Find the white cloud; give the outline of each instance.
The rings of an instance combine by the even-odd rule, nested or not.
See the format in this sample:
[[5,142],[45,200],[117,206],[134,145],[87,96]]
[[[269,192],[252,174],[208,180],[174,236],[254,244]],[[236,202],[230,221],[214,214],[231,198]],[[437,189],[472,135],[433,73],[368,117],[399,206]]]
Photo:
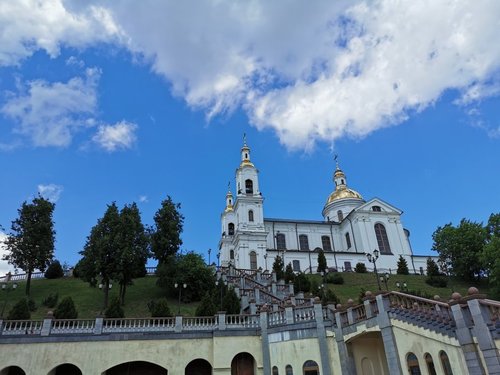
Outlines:
[[[362,137],[380,128],[400,123],[413,112],[422,110],[438,101],[446,90],[457,90],[461,97],[456,103],[463,106],[500,93],[491,80],[500,70],[500,45],[497,41],[500,13],[500,2],[495,0],[467,1],[454,0],[392,1],[349,1],[279,2],[259,1],[245,2],[223,1],[168,1],[144,0],[140,2],[116,1],[95,2],[98,7],[79,0],[62,3],[55,0],[48,2],[52,8],[41,13],[42,5],[36,5],[32,11],[25,0],[24,6],[2,5],[0,12],[11,16],[0,18],[3,28],[13,32],[12,43],[1,44],[3,64],[15,62],[40,47],[55,55],[60,45],[84,46],[101,41],[119,42],[151,65],[153,70],[170,81],[175,95],[182,96],[191,107],[204,109],[210,117],[241,106],[247,111],[252,123],[260,129],[273,128],[283,143],[292,148],[309,148],[318,140],[332,141],[343,136]],[[14,16],[23,10],[20,21]]]
[[87,69],[84,77],[74,77],[66,83],[60,82],[50,83],[43,80],[30,81],[22,87],[18,94],[11,93],[9,98],[0,110],[2,114],[15,120],[16,124],[14,131],[19,134],[29,137],[35,146],[52,146],[65,147],[71,143],[74,133],[81,128],[92,126],[94,121],[92,117],[97,107],[97,95],[96,90],[100,75],[100,71],[96,69]]
[[7,251],[5,247],[4,242],[6,240],[7,236],[6,234],[0,231],[0,278],[9,272],[14,272],[14,267],[11,265],[5,260],[3,260],[3,258],[7,253]]
[[147,196],[145,195],[140,195],[139,198],[139,202],[143,203],[147,203],[149,201]]
[[135,130],[137,129],[137,125],[123,120],[113,125],[100,125],[97,132],[92,139],[95,143],[104,149],[109,152],[120,150],[128,149],[132,147],[136,140]]
[[48,200],[54,203],[58,201],[63,190],[64,190],[63,186],[54,184],[42,185],[44,184],[39,184],[38,186],[38,190],[39,194]]

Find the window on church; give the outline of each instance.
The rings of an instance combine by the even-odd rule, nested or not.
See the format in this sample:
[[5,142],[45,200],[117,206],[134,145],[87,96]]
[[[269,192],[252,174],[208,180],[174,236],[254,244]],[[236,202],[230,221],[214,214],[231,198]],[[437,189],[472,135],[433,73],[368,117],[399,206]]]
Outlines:
[[229,223],[228,226],[228,235],[234,235],[234,223]]
[[337,211],[338,220],[339,222],[343,220],[343,212],[340,210]]
[[273,366],[272,371],[272,375],[279,375],[278,368],[277,366]]
[[427,352],[424,356],[425,361],[427,366],[427,368],[429,375],[437,375],[433,361],[432,356],[428,353]]
[[257,268],[257,255],[255,251],[251,251],[250,254],[250,267],[252,270],[256,270]]
[[245,190],[246,194],[253,194],[253,181],[251,179],[247,179],[245,182]]
[[410,352],[407,356],[407,363],[409,374],[414,375],[420,375],[421,373],[421,371],[419,365],[418,360],[415,354]]
[[372,211],[376,212],[380,212],[382,211],[380,206],[372,206]]
[[248,218],[249,222],[253,222],[254,220],[254,214],[253,210],[249,210],[248,214]]
[[234,260],[234,250],[230,250],[230,259],[233,260]]
[[277,233],[276,236],[276,246],[278,250],[286,250],[286,242],[285,235],[282,233]]
[[293,375],[293,369],[291,365],[287,365],[285,369],[285,371],[286,375]]
[[329,236],[322,236],[321,238],[322,242],[322,246],[324,251],[332,251],[332,248],[330,238]]
[[293,270],[293,271],[298,272],[300,272],[300,261],[298,260],[293,260],[292,264]]
[[308,236],[303,234],[299,236],[299,249],[302,250],[306,251],[309,250]]
[[319,373],[319,368],[318,364],[315,361],[309,360],[305,362],[303,366],[303,375],[318,375]]
[[351,248],[351,243],[350,234],[348,233],[346,233],[345,236],[346,241],[347,249]]
[[352,266],[350,261],[345,261],[344,264],[344,271],[347,272],[352,272]]
[[374,227],[378,245],[380,253],[383,254],[391,254],[391,250],[390,247],[386,230],[383,224],[379,223],[376,223]]
[[453,375],[450,362],[446,352],[442,351],[440,351],[439,355],[444,374],[447,375]]

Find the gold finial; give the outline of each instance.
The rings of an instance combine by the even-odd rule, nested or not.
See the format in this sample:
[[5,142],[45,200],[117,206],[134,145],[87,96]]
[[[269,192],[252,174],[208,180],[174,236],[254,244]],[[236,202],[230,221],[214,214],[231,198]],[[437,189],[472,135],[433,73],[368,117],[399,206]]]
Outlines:
[[246,140],[246,133],[244,132],[243,137],[243,141],[245,147],[247,145]]
[[336,164],[336,168],[337,170],[341,169],[339,167],[338,157],[338,154],[335,154],[334,156],[334,160]]
[[228,190],[230,193],[230,181],[228,181]]

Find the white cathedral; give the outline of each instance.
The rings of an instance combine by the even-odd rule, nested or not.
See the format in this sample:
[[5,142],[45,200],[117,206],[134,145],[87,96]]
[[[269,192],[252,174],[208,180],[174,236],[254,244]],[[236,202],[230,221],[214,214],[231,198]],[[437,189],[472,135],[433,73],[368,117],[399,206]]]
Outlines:
[[256,269],[271,270],[276,256],[282,256],[285,265],[291,263],[294,270],[309,273],[315,273],[318,265],[317,258],[319,248],[323,250],[330,270],[351,271],[358,262],[364,263],[368,270],[372,270],[374,265],[365,255],[377,249],[378,258],[375,264],[379,271],[395,273],[400,255],[406,259],[410,273],[424,273],[426,266],[426,256],[413,256],[409,238],[409,231],[402,226],[401,219],[402,211],[377,197],[366,202],[359,193],[348,187],[345,173],[337,165],[333,175],[335,189],[328,197],[322,211],[323,221],[308,220],[280,219],[264,218],[264,200],[259,185],[258,170],[250,160],[250,150],[245,141],[241,151],[241,162],[236,171],[236,200],[229,189],[226,198],[226,207],[221,215],[222,235],[219,243],[220,261],[222,266],[233,266],[240,269]]

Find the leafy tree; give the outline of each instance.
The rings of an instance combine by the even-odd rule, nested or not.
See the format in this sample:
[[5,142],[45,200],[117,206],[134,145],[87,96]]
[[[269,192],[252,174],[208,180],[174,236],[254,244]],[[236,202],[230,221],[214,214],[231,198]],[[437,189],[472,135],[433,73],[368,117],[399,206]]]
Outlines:
[[409,273],[408,264],[405,258],[402,258],[404,257],[400,255],[397,264],[397,274],[406,275],[410,274]]
[[484,267],[488,272],[490,291],[494,298],[500,298],[500,214],[491,214],[486,227],[486,243],[481,254],[481,260]]
[[12,222],[11,227],[11,232],[5,241],[6,249],[8,253],[2,258],[16,267],[21,269],[27,273],[26,295],[30,295],[31,280],[32,274],[36,268],[44,272],[53,257],[55,231],[52,217],[55,206],[56,205],[39,195],[30,203],[24,202],[18,211],[19,217]]
[[57,292],[53,293],[51,293],[42,301],[42,305],[52,308],[56,306],[58,301],[59,296]]
[[119,243],[120,247],[119,252],[119,261],[116,272],[116,279],[119,283],[120,287],[119,296],[121,303],[124,304],[125,300],[126,287],[132,284],[132,279],[143,276],[147,273],[145,267],[149,253],[149,241],[144,227],[141,221],[139,210],[136,204],[132,203],[131,205],[127,205],[121,210],[120,214]]
[[483,272],[483,268],[479,258],[485,244],[486,238],[486,231],[480,223],[476,223],[465,219],[462,219],[459,225],[455,227],[450,223],[442,227],[438,227],[432,236],[434,241],[432,249],[437,251],[439,254],[440,261],[446,268],[451,269],[452,274],[465,280],[470,281],[480,277]]
[[436,276],[440,276],[439,268],[435,261],[431,258],[429,257],[427,260],[427,264],[426,273],[428,277]]
[[166,298],[162,298],[156,301],[150,301],[148,304],[148,308],[150,312],[152,317],[167,317],[171,316],[171,313],[169,308],[167,299]]
[[325,305],[330,304],[330,303],[335,305],[339,303],[340,301],[336,294],[335,293],[332,289],[326,287],[324,293],[322,293],[322,304]]
[[286,283],[293,282],[294,282],[295,278],[295,274],[291,263],[288,263],[285,269],[285,271],[284,278]]
[[64,272],[62,267],[59,261],[55,260],[50,263],[50,264],[44,274],[45,278],[50,279],[54,279],[61,278],[64,276]]
[[275,257],[273,264],[272,269],[276,274],[277,280],[280,280],[284,278],[284,270],[283,272],[284,267],[284,263],[282,258],[279,255]]
[[355,269],[354,269],[356,273],[367,273],[367,269],[365,264],[361,262],[358,262],[355,267]]
[[321,249],[319,250],[318,251],[317,261],[318,263],[317,272],[325,272],[327,267],[327,261],[323,250]]
[[108,318],[124,318],[125,314],[123,308],[121,307],[121,303],[119,298],[118,297],[114,297],[105,311],[105,317]]
[[7,318],[9,320],[27,320],[31,318],[31,313],[29,308],[28,301],[25,297],[17,302],[9,312]]
[[215,303],[214,302],[214,296],[210,294],[212,293],[206,292],[199,305],[196,310],[196,316],[212,316],[216,314],[217,312],[217,308]]
[[57,307],[54,312],[54,317],[57,319],[77,319],[78,313],[76,309],[75,305],[71,297],[66,297],[61,300],[61,301]]
[[240,300],[234,290],[234,288],[230,287],[225,295],[223,299],[223,310],[228,314],[240,314]]
[[102,219],[99,219],[96,225],[92,229],[83,250],[79,253],[83,256],[78,265],[78,272],[81,278],[94,286],[100,281],[103,285],[104,301],[103,305],[105,309],[108,305],[109,287],[110,282],[117,277],[119,271],[120,247],[120,229],[121,223],[119,211],[114,201],[107,209]]
[[308,292],[310,289],[310,281],[306,275],[305,273],[300,272],[296,275],[295,279],[294,288],[297,292]]
[[166,200],[163,201],[161,207],[156,213],[154,217],[154,225],[151,229],[151,247],[154,258],[158,260],[159,264],[162,264],[173,257],[177,252],[182,244],[180,236],[183,230],[183,226],[184,216],[179,212],[181,205],[173,202],[169,195]]
[[341,274],[339,273],[330,273],[326,278],[326,282],[339,285],[344,284],[344,280]]

